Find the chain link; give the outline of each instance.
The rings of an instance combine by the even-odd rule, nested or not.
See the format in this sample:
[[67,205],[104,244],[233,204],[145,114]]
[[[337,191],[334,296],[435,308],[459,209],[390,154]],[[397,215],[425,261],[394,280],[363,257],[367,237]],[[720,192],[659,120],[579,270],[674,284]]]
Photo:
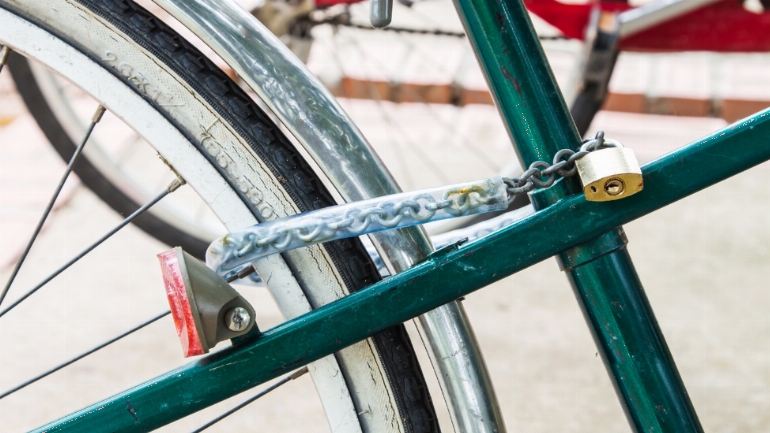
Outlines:
[[337,231],[345,231],[354,236],[366,233],[370,225],[377,224],[386,228],[395,228],[406,218],[419,222],[426,222],[432,219],[438,210],[443,210],[451,215],[456,216],[473,213],[478,208],[495,200],[490,194],[486,194],[482,191],[465,191],[454,194],[445,194],[444,199],[439,201],[429,194],[422,194],[412,199],[394,203],[387,203],[381,206],[361,209],[352,209],[344,214],[342,220],[329,222],[320,220],[314,227],[296,228],[276,226],[267,236],[258,239],[255,237],[249,242],[244,243],[238,253],[239,256],[250,253],[253,248],[262,249],[269,246],[280,250],[284,249],[297,239],[306,244],[316,243],[335,236]]
[[520,177],[510,178],[503,178],[511,202],[519,194],[526,194],[536,188],[548,188],[556,181],[556,174],[564,178],[574,176],[577,172],[575,161],[585,156],[591,152],[606,147],[618,147],[622,146],[619,142],[612,140],[605,140],[603,131],[599,131],[594,138],[584,139],[579,150],[563,149],[555,154],[552,165],[542,161],[535,161],[530,166]]

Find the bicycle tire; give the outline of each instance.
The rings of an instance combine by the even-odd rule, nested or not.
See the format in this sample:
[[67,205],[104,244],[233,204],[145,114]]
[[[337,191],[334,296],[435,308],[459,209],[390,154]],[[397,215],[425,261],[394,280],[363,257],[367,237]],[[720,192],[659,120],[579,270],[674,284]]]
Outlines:
[[[268,116],[224,73],[174,31],[131,0],[79,0],[70,4],[89,14],[102,25],[130,40],[143,55],[148,55],[195,92],[195,96],[206,102],[252,151],[247,156],[257,159],[277,181],[274,186],[288,198],[291,206],[300,212],[333,205],[333,200],[321,181]],[[371,343],[383,369],[382,376],[390,393],[390,402],[397,412],[398,426],[394,431],[421,432],[439,431],[431,399],[410,340],[402,324],[374,336]],[[328,243],[322,247],[341,283],[348,292],[354,292],[380,279],[379,275],[358,238]],[[67,24],[44,19],[35,15],[35,7],[29,2],[21,3],[11,0],[4,0],[0,5],[54,34],[82,52],[133,89],[137,87],[105,58],[80,40],[75,40],[62,30]],[[178,122],[171,112],[174,108],[165,106],[140,91],[135,91],[181,131],[223,176],[258,220],[266,219],[264,208],[259,208],[239,183],[240,179],[206,151],[203,141]],[[356,389],[359,378],[353,377],[351,360],[356,356],[344,355],[344,350],[337,357],[359,414],[374,403]],[[305,269],[294,253],[282,255],[297,278],[305,278],[315,270]],[[310,292],[327,289],[322,287],[304,287],[309,300],[315,308],[323,302],[323,297]],[[395,427],[371,426],[361,421],[365,431],[388,431]],[[83,163],[80,170],[87,174],[88,165]],[[20,63],[14,61],[15,70],[20,71]]]

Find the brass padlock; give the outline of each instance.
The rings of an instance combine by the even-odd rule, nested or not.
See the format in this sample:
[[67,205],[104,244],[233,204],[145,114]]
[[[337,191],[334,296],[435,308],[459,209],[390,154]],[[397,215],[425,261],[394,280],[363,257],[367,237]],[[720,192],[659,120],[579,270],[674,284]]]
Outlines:
[[612,140],[605,140],[601,138],[605,147],[594,151],[575,161],[576,167],[583,186],[585,196],[588,201],[610,201],[629,197],[643,189],[643,180],[640,166],[632,150],[624,147],[619,142]]

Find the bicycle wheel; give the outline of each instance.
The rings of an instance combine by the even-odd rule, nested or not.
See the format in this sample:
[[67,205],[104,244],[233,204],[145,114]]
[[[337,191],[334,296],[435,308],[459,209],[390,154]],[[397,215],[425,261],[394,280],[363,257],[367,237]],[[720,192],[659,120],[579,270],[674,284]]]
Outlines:
[[[0,0],[0,43],[45,65],[108,108],[115,116],[143,137],[191,186],[230,231],[250,224],[334,204],[328,191],[272,121],[236,84],[174,31],[130,0],[86,0],[74,2],[63,0]],[[425,432],[438,430],[431,399],[404,326],[395,327],[335,355],[336,368],[320,365],[310,369],[332,427],[351,431]],[[259,273],[275,284],[267,284],[284,315],[291,318],[374,282],[380,277],[359,241],[351,239],[291,253],[258,263]],[[19,36],[22,30],[38,36],[25,38]],[[165,178],[174,177],[168,170]],[[23,70],[15,66],[14,73]]]

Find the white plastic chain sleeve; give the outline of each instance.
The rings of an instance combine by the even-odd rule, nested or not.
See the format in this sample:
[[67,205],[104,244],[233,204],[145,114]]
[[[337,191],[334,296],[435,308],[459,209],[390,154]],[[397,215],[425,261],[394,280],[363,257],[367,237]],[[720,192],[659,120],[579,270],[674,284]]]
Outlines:
[[496,177],[478,181],[397,194],[320,209],[255,225],[249,228],[229,234],[215,241],[210,245],[206,255],[206,262],[209,267],[224,277],[236,272],[258,258],[305,246],[391,229],[410,226],[448,218],[465,216],[507,209],[509,196],[502,178]]

